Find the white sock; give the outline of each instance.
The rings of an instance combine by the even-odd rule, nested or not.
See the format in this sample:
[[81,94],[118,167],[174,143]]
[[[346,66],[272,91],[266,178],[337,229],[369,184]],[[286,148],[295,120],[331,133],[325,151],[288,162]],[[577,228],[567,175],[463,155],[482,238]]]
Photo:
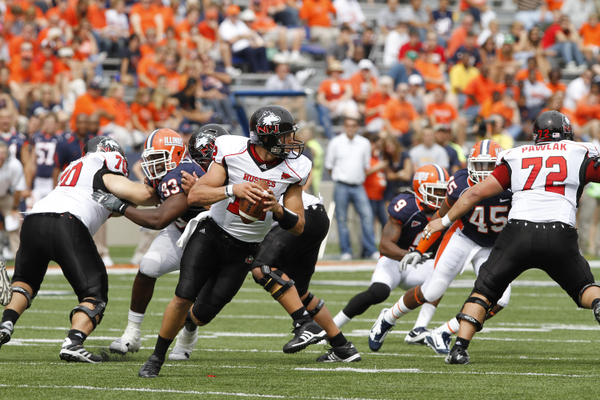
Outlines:
[[427,327],[433,316],[437,308],[430,303],[424,303],[421,307],[417,320],[414,327]]
[[297,50],[293,50],[291,54],[293,58],[294,57],[298,57],[300,56],[300,52]]
[[450,333],[451,334],[455,334],[458,332],[460,325],[459,321],[455,318],[454,318],[449,321],[440,326],[440,327],[436,328],[437,331]]
[[386,312],[384,315],[384,319],[389,323],[394,325],[396,324],[396,320],[407,314],[413,310],[407,308],[404,302],[404,294],[400,299],[390,310],[392,312]]
[[351,321],[351,318],[350,318],[343,313],[343,311],[340,311],[333,319],[333,321],[338,328],[341,328],[346,324]]
[[145,314],[141,313],[137,313],[130,310],[129,311],[128,320],[128,324],[125,332],[129,331],[137,329],[137,330],[141,330],[141,325],[143,321]]

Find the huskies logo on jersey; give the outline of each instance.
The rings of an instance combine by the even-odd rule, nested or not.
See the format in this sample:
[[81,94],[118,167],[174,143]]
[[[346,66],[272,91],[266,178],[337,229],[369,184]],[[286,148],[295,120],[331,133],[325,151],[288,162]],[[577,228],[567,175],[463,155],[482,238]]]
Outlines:
[[279,123],[282,119],[271,111],[265,111],[258,121],[257,128],[257,133],[279,133]]

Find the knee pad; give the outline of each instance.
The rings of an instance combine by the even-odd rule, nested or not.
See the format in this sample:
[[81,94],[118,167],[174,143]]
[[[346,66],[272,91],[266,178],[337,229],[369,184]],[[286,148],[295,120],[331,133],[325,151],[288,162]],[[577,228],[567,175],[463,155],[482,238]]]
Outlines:
[[[459,312],[456,317],[458,321],[464,320],[474,325],[477,331],[481,331],[483,327],[483,323],[478,321],[477,319],[469,315],[462,312]],[[464,303],[473,303],[477,304],[483,308],[484,308],[486,314],[488,313],[491,307],[482,299],[478,297],[470,296]]]
[[[579,294],[579,306],[581,306],[581,303],[583,294],[588,288],[593,286],[600,287],[600,285],[599,285],[595,283],[591,283],[584,286],[581,290]],[[13,290],[14,292],[14,287]]]
[[385,301],[389,297],[391,290],[386,284],[378,283],[374,283],[366,291],[370,296],[374,304],[379,304]]
[[26,297],[28,304],[27,303],[27,308],[30,308],[33,297],[32,296],[27,290],[19,286],[13,286],[12,288],[13,294],[16,293],[18,293]]
[[207,324],[211,322],[219,312],[220,310],[213,306],[207,304],[199,303],[195,303],[192,308],[192,312],[195,318],[202,323]]
[[161,270],[161,262],[154,257],[149,257],[149,254],[147,253],[140,262],[139,271],[142,274],[151,278],[159,278],[165,274]]
[[[294,281],[290,279],[289,281],[282,278],[283,273],[279,270],[272,271],[270,267],[266,265],[260,267],[262,272],[264,276],[258,282],[266,291],[270,293],[275,300],[279,300],[285,293],[288,290],[294,285]],[[281,287],[277,289],[273,289],[276,284],[279,284]]]
[[[321,298],[313,310],[307,310],[311,318],[314,318],[321,310],[324,304],[324,300],[322,299]],[[313,300],[314,296],[313,294],[309,292],[308,296],[302,301],[304,306],[308,307],[312,300]]]
[[[82,312],[86,314],[90,319],[93,325],[94,330],[101,321],[103,317],[106,306],[106,302],[98,300],[91,298],[86,298],[81,302],[87,302],[92,304],[96,307],[92,310],[86,306],[80,305],[76,306],[70,313],[70,321],[72,321],[73,315],[78,312]],[[96,316],[100,316],[97,322],[96,320]]]

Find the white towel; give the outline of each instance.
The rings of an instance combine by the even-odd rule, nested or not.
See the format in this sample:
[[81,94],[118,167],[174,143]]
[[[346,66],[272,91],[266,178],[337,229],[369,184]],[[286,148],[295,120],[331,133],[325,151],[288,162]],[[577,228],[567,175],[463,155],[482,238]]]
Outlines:
[[205,211],[200,213],[195,217],[189,221],[183,233],[177,242],[177,245],[182,249],[184,249],[193,233],[195,232],[196,228],[200,222],[210,216],[210,211]]

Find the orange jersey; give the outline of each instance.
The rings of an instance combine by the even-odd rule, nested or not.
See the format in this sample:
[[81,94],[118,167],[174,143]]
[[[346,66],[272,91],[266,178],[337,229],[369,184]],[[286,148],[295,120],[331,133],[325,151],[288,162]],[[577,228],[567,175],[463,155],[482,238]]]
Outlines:
[[[75,120],[77,115],[82,113],[87,115],[91,115],[98,111],[98,109],[102,109],[113,115],[116,115],[116,110],[111,102],[109,102],[107,98],[101,96],[95,99],[87,92],[76,100],[70,123],[73,131],[75,130]],[[100,125],[104,126],[111,122],[108,118],[100,117]]]
[[487,100],[491,99],[495,88],[495,83],[491,79],[485,78],[481,75],[479,75],[468,83],[464,91],[464,94],[474,96],[476,103],[475,103],[468,97],[465,103],[464,107],[467,108],[477,104],[483,104]]
[[448,103],[444,103],[446,102],[440,104],[436,103],[430,103],[427,108],[426,115],[433,118],[435,124],[449,124],[458,118],[458,113],[455,107]]
[[582,25],[580,30],[580,34],[583,41],[583,45],[588,46],[592,45],[595,46],[600,46],[600,23],[596,24],[594,28],[587,22]]
[[[167,75],[167,71],[163,64],[156,63],[152,54],[141,59],[138,65],[137,71],[138,75],[142,74],[149,78],[154,84],[156,84],[160,75]],[[141,87],[147,87],[141,80],[138,85]]]
[[198,26],[199,30],[199,33],[204,37],[212,41],[212,42],[216,42],[217,34],[216,30],[215,30],[210,27],[206,21],[201,21]]
[[[367,176],[363,184],[369,200],[379,201],[383,199],[384,192],[387,184],[385,175],[384,171],[378,171]],[[373,167],[379,163],[379,159],[372,156],[370,162],[370,166]]]
[[[415,62],[415,68],[421,75],[424,79],[426,78],[436,80],[443,80],[443,75],[439,67],[435,64],[424,61],[418,58]],[[428,92],[437,88],[444,88],[444,84],[425,83],[425,87]]]
[[102,29],[107,26],[105,15],[105,10],[100,8],[97,4],[89,4],[88,9],[86,16],[92,26],[96,30]]
[[32,81],[35,70],[32,64],[28,69],[24,69],[21,65],[20,60],[17,59],[15,63],[11,63],[10,71],[9,82],[23,83],[27,83]]
[[172,116],[176,106],[170,105],[161,108],[157,108],[154,103],[150,103],[148,108],[152,111],[152,117],[154,122],[164,122],[168,120]]
[[396,130],[406,133],[410,130],[410,122],[418,118],[418,115],[412,104],[406,101],[401,103],[395,99],[391,99],[386,104],[384,111],[383,118],[389,120],[392,127]]
[[[508,88],[506,84],[507,83],[497,83],[495,87],[495,91],[499,92],[502,96],[505,93]],[[513,91],[513,99],[518,102],[520,95],[520,89],[517,85],[513,85],[509,88]]]
[[561,82],[557,82],[555,85],[549,82],[545,85],[554,93],[560,91],[564,93],[566,90],[567,85]]
[[321,92],[325,93],[325,97],[327,101],[335,100],[341,98],[344,94],[346,90],[345,86],[348,83],[344,80],[339,80],[335,81],[331,79],[326,79],[322,81],[317,92]]
[[560,10],[564,1],[565,0],[546,0],[547,6],[549,11],[553,11]]
[[[519,81],[527,80],[529,76],[529,69],[525,68],[526,69],[522,69],[517,72],[514,79],[518,82]],[[536,81],[538,81],[543,82],[544,80],[543,76],[539,70],[536,70],[535,77]]]
[[355,99],[357,95],[362,94],[360,95],[369,94],[376,89],[377,85],[377,78],[374,76],[371,77],[371,87],[369,87],[369,83],[363,77],[359,71],[350,78],[348,82],[352,88]]
[[123,101],[119,101],[114,98],[107,98],[107,103],[111,105],[111,106],[116,112],[114,121],[114,124],[118,126],[125,127],[131,119],[131,111],[128,104]]
[[504,118],[505,126],[509,126],[513,124],[511,122],[514,116],[514,112],[513,108],[509,107],[502,101],[498,101],[492,105],[490,111],[490,115],[495,114],[500,115]]
[[[148,9],[144,9],[141,3],[137,3],[132,6],[130,13],[130,19],[133,14],[136,14],[140,16],[140,22],[142,30],[145,33],[148,28],[155,28],[156,30],[155,16],[160,14],[160,10],[156,5],[151,5]],[[133,26],[131,26],[131,33],[133,33]]]
[[[392,98],[386,94],[385,95],[378,91],[368,97],[365,103],[365,111],[372,110],[370,109],[378,108],[382,105],[385,105]],[[383,116],[378,112],[377,114],[373,114],[369,116],[365,116],[365,123],[367,124],[377,117]]]
[[325,27],[331,27],[331,21],[328,13],[336,14],[336,10],[331,1],[329,0],[304,0],[301,8],[299,12],[299,18],[307,21],[306,25],[310,27],[316,26]]
[[61,20],[66,22],[69,26],[73,27],[77,25],[78,21],[74,9],[70,7],[66,9],[64,13],[61,13],[58,7],[53,7],[46,12],[46,18],[50,19],[49,18],[54,15],[58,15]]
[[132,116],[136,114],[140,123],[144,129],[148,129],[149,121],[153,121],[153,115],[149,104],[144,106],[134,102],[131,105],[131,112]]

